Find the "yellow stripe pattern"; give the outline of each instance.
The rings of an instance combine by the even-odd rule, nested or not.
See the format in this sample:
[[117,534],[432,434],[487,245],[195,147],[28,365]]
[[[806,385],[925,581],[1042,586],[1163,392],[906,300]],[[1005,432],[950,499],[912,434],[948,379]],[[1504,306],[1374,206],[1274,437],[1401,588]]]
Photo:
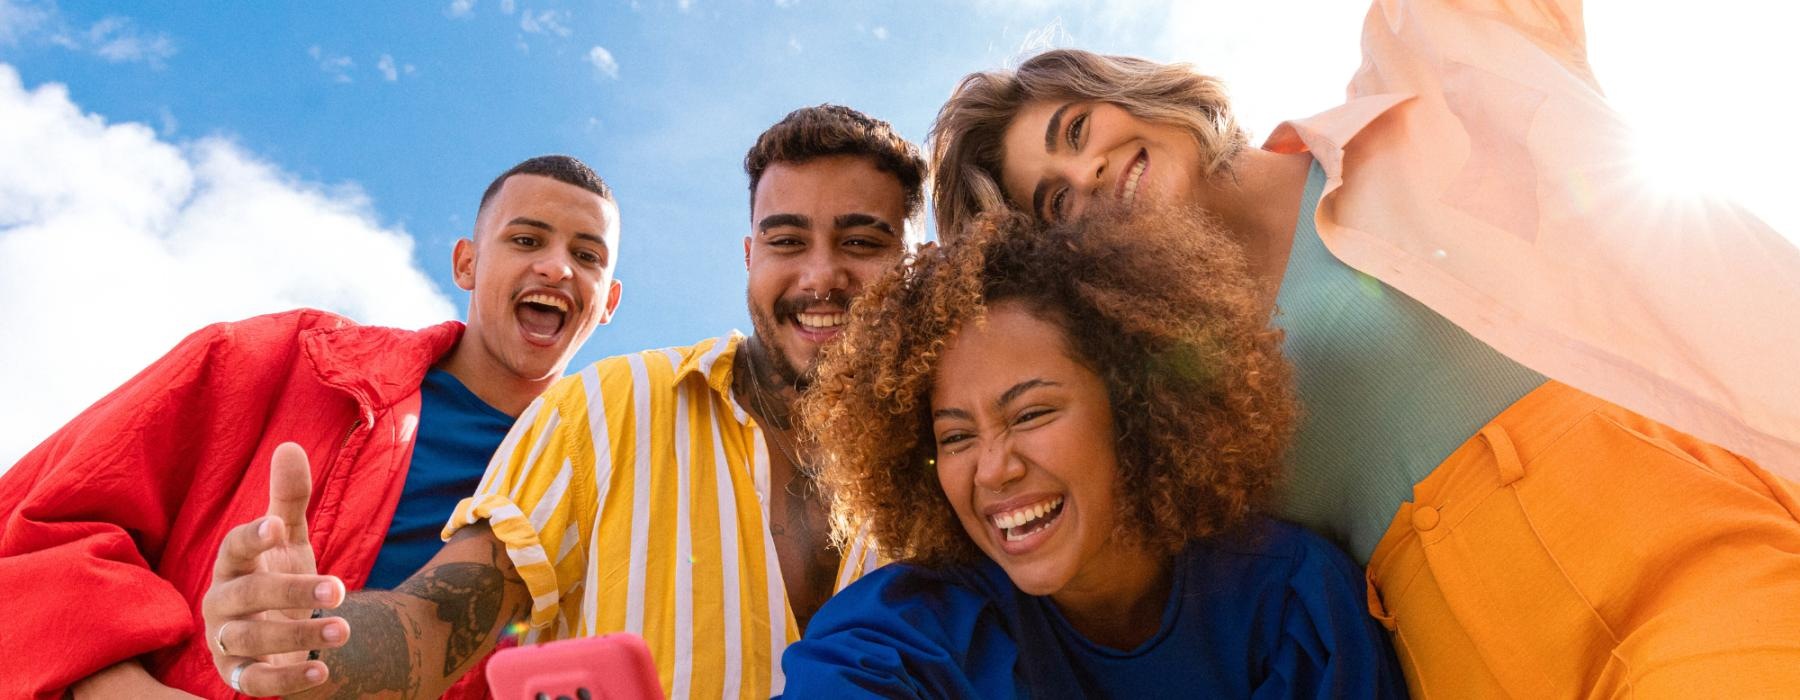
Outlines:
[[[485,520],[503,543],[534,599],[527,643],[628,630],[644,637],[653,654],[665,691],[673,698],[765,698],[782,691],[781,652],[798,637],[767,523],[768,455],[766,437],[730,396],[732,357],[744,338],[735,334],[689,346],[607,358],[557,383],[523,413],[494,456],[475,495],[460,502],[442,534],[447,539],[461,527]],[[836,583],[839,590],[876,566],[873,549],[860,544],[845,555]]]

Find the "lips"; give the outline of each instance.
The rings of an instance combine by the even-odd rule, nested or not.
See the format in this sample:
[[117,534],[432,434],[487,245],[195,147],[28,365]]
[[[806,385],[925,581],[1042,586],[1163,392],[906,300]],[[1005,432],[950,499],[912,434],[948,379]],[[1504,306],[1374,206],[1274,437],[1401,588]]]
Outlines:
[[528,341],[538,345],[551,345],[556,342],[567,321],[571,301],[567,296],[551,291],[534,291],[521,297],[515,305],[515,314],[523,334]]
[[1128,206],[1133,202],[1138,191],[1142,175],[1147,169],[1147,151],[1141,149],[1131,162],[1120,181],[1117,195],[1121,203]]
[[1027,498],[1024,503],[1014,502],[987,509],[986,518],[999,534],[1001,548],[1009,554],[1016,555],[1023,554],[1035,548],[1047,536],[1049,529],[1059,521],[1064,511],[1065,497],[1061,495]]
[[791,318],[800,335],[814,342],[823,342],[832,338],[842,329],[848,318],[847,312],[840,310],[830,310],[802,311],[791,314]]

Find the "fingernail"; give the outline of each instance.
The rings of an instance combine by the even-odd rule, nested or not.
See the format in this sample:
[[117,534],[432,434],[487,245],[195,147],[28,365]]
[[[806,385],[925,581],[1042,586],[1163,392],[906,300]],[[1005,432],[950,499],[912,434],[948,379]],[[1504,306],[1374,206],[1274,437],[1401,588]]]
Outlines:
[[315,588],[315,599],[320,602],[329,602],[335,592],[335,586],[331,581],[326,581],[318,584]]
[[317,667],[308,668],[304,673],[304,676],[307,681],[316,683],[323,680],[323,671]]
[[263,540],[267,540],[271,538],[273,534],[273,528],[270,520],[264,519],[258,526],[257,531],[259,538]]
[[343,638],[343,633],[341,628],[335,624],[331,624],[323,629],[322,635],[327,642],[335,643],[339,641]]

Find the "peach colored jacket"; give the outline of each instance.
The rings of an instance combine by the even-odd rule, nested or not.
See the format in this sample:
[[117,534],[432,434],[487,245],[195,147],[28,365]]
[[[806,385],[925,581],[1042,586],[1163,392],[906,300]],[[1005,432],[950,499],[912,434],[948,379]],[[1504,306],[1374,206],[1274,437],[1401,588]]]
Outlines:
[[1757,460],[1771,472],[1800,480],[1800,250],[1746,211],[1727,202],[1660,195],[1639,183],[1628,163],[1629,131],[1606,103],[1587,62],[1580,0],[1376,1],[1363,28],[1363,64],[1350,83],[1346,105],[1277,127],[1265,147],[1280,152],[1311,151],[1329,177],[1315,217],[1324,244],[1343,262],[1417,299],[1509,357],[1541,373]]

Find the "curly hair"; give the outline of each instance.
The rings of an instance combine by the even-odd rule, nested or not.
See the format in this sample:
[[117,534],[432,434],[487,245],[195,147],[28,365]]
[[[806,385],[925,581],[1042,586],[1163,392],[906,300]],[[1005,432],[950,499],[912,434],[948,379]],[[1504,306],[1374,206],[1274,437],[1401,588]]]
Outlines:
[[977,214],[1007,208],[1001,183],[1004,133],[1019,110],[1029,103],[1041,100],[1109,102],[1141,119],[1184,127],[1196,140],[1203,158],[1201,176],[1211,177],[1228,171],[1230,163],[1248,143],[1248,135],[1237,123],[1222,81],[1199,73],[1185,63],[1164,64],[1133,57],[1105,55],[1072,49],[1045,50],[1023,62],[1016,70],[998,70],[972,73],[964,78],[940,110],[927,136],[933,182],[932,197],[939,237],[945,241],[964,231]]
[[1119,463],[1119,537],[1170,554],[1190,541],[1219,534],[1266,508],[1280,478],[1280,458],[1292,432],[1296,412],[1290,368],[1279,352],[1281,333],[1270,327],[1237,247],[1216,226],[1193,211],[1166,210],[1130,218],[1102,215],[1041,230],[1023,214],[986,214],[957,242],[923,252],[870,287],[852,306],[847,327],[821,360],[815,384],[800,403],[800,415],[820,458],[815,475],[831,502],[834,537],[841,547],[866,525],[886,557],[932,565],[974,561],[980,552],[965,534],[937,480],[930,393],[938,363],[955,331],[1000,301],[1022,301],[1031,313],[1064,329],[1075,358],[1104,380],[1113,414]]
[[744,158],[744,169],[749,178],[749,191],[753,208],[757,188],[766,169],[776,163],[798,164],[817,158],[835,155],[849,155],[869,158],[878,170],[893,175],[902,185],[907,219],[918,216],[923,206],[922,190],[926,167],[918,148],[895,132],[888,123],[846,106],[829,103],[794,110],[762,133]]

